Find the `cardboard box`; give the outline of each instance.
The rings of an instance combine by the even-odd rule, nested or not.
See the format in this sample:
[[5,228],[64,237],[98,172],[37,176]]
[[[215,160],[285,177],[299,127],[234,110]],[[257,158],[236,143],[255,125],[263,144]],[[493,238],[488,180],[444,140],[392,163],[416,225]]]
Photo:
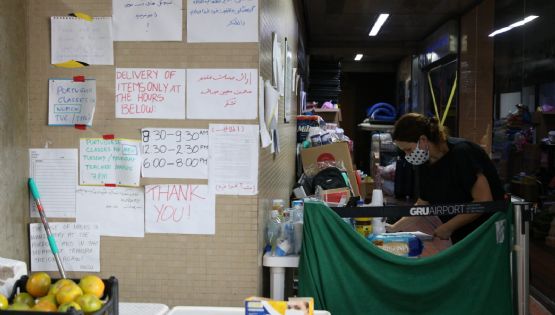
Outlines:
[[314,315],[314,302],[312,297],[300,297],[290,298],[286,301],[273,300],[261,297],[250,297],[245,300],[245,314],[248,315],[282,315],[303,314]]
[[332,189],[324,190],[321,192],[322,200],[325,202],[330,204],[330,206],[339,206],[337,205],[342,204],[344,205],[348,202],[350,197],[351,197],[350,190],[346,188],[335,188],[337,189]]
[[301,158],[304,171],[312,165],[316,165],[320,162],[333,161],[342,161],[347,172],[354,196],[360,196],[359,188],[357,184],[355,171],[353,166],[348,144],[347,142],[338,142],[331,144],[309,148],[301,150]]
[[367,177],[361,182],[360,187],[360,195],[364,200],[371,199],[372,197],[372,192],[374,188],[374,182],[372,178],[371,177]]

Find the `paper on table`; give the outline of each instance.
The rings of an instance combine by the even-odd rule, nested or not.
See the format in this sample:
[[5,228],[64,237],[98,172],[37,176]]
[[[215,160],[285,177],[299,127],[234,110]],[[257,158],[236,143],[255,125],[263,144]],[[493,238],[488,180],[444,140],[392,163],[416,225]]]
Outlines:
[[[29,149],[29,176],[35,180],[47,217],[64,218],[75,217],[75,211],[76,197],[75,193],[77,182],[78,153],[77,149]],[[39,217],[35,203],[30,196],[30,213],[31,217]]]
[[143,188],[103,187],[78,186],[77,193],[76,219],[77,223],[90,222],[98,223],[100,230],[100,235],[107,236],[134,237],[144,237],[144,192]]
[[[66,223],[50,223],[49,226],[58,246],[60,258],[63,264],[65,271],[73,271],[96,272],[100,272],[100,244],[99,225],[97,224],[64,222]],[[58,269],[53,255],[52,255],[48,240],[42,223],[30,223],[30,239],[31,271],[57,271]]]
[[211,189],[215,194],[230,195],[256,195],[258,191],[258,137],[259,129],[257,125],[223,124],[209,124],[209,182]]
[[166,1],[146,2],[143,0],[112,0],[112,4],[114,35],[114,41],[182,41],[182,16],[183,14],[182,1]]

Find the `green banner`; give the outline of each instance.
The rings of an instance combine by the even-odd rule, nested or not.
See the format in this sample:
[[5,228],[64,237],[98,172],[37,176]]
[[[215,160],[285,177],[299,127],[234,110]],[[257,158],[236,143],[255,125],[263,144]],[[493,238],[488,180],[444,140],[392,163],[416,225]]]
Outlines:
[[376,247],[355,231],[334,212],[325,205],[317,202],[306,202],[304,209],[304,222],[303,243],[299,269],[299,296],[313,296],[316,309],[328,310],[333,315],[394,314],[435,314],[442,315],[469,314],[513,315],[510,263],[512,208],[495,214],[481,226],[463,240],[444,251],[430,257],[414,258],[395,256]]

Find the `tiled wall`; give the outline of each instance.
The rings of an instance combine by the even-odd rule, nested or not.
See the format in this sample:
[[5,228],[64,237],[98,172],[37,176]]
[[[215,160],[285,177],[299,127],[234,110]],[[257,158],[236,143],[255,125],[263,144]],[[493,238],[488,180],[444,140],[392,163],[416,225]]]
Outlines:
[[486,0],[463,16],[461,20],[461,43],[460,66],[459,95],[459,136],[480,144],[487,152],[491,152],[493,112],[493,39],[487,36],[493,28],[494,0]]
[[[296,123],[295,119],[297,102],[294,94],[292,98],[293,103],[292,118],[290,123],[283,123],[284,111],[283,96],[280,100],[278,123],[279,140],[281,152],[277,154],[271,154],[269,148],[261,149],[260,154],[259,191],[259,202],[258,206],[259,220],[259,247],[262,248],[264,240],[264,231],[265,221],[268,217],[272,199],[281,198],[288,202],[295,179],[295,163]],[[282,38],[287,37],[290,50],[294,56],[293,67],[296,67],[298,28],[292,0],[268,0],[262,1],[260,16],[260,74],[266,81],[272,78],[272,33],[276,32]]]
[[[184,42],[114,42],[115,66],[95,66],[76,70],[55,68],[50,64],[49,17],[79,11],[95,16],[111,16],[111,0],[29,0],[29,39],[27,48],[30,53],[28,66],[32,74],[29,78],[29,116],[28,125],[31,136],[30,147],[43,147],[48,140],[54,148],[77,148],[80,137],[96,137],[107,132],[122,137],[138,139],[140,127],[208,128],[209,121],[197,120],[116,120],[114,106],[114,75],[116,67],[197,68],[260,68],[260,74],[267,80],[271,76],[271,31],[276,30],[291,35],[292,56],[296,56],[296,32],[291,1],[259,1],[261,20],[260,43],[208,44],[190,44],[186,42],[186,19],[183,26]],[[169,305],[194,305],[239,306],[245,297],[261,293],[261,265],[260,254],[262,246],[263,220],[268,199],[276,197],[287,198],[292,185],[294,165],[294,121],[286,125],[280,122],[281,154],[274,156],[264,149],[260,153],[259,196],[218,196],[216,200],[216,235],[190,235],[148,234],[143,238],[101,237],[101,275],[103,279],[114,274],[120,281],[120,300],[162,303]],[[65,127],[47,127],[47,79],[54,77],[69,77],[82,74],[97,80],[97,104],[93,128],[84,132]],[[201,180],[185,181],[176,180],[142,179],[141,185],[157,183],[207,183]],[[237,122],[257,124],[257,119]],[[280,119],[283,120],[283,108],[280,106]],[[185,9],[187,1],[183,0]]]
[[21,0],[1,0],[0,5],[0,257],[26,261],[28,256],[27,231],[25,221],[28,216],[27,176],[28,172],[27,155],[27,117],[26,48],[26,25],[25,6]]

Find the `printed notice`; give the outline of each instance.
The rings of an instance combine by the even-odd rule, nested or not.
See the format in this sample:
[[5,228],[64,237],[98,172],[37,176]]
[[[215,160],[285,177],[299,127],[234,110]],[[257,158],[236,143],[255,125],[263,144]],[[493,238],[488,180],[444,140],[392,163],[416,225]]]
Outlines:
[[104,187],[79,186],[77,193],[76,221],[79,223],[83,222],[98,223],[100,230],[100,235],[105,236],[136,237],[144,237],[144,188]]
[[185,178],[204,179],[208,178],[208,129],[186,129],[164,128],[143,128],[142,133],[142,177],[170,178]]
[[256,195],[258,191],[257,183],[258,179],[258,125],[222,124],[209,124],[209,183],[214,194],[229,195]]
[[[47,217],[56,218],[71,218],[75,217],[75,210],[76,198],[75,192],[77,185],[78,149],[29,149],[29,176],[35,180],[40,196],[41,202],[45,210]],[[35,203],[30,195],[30,213],[31,217],[39,217]]]
[[140,145],[140,141],[128,139],[119,139],[107,140],[100,138],[82,138],[80,142],[80,185],[97,185],[114,184],[124,186],[139,186],[140,180],[140,168],[141,162]]
[[[66,271],[100,272],[100,241],[99,228],[98,224],[78,223],[71,223],[50,223],[49,225],[59,250],[60,259]],[[42,223],[30,223],[30,230],[31,271],[58,271],[54,256],[51,251],[48,239],[44,230]]]
[[187,0],[187,42],[258,42],[258,0],[221,0],[217,1],[201,0]]
[[92,79],[88,79],[83,82],[76,82],[70,79],[49,79],[49,125],[67,125],[72,126],[76,124],[82,124],[92,126],[93,119],[96,103],[96,80]]
[[182,0],[112,0],[113,14],[114,40],[119,41],[182,41]]
[[116,71],[115,102],[116,118],[140,118],[163,119],[185,119],[185,69],[151,69],[129,68],[118,68]]
[[151,233],[203,234],[215,234],[215,197],[210,191],[208,185],[187,185],[170,184],[166,185],[147,185],[145,188],[145,210],[146,232]]
[[258,75],[256,69],[187,69],[187,119],[256,119],[257,115],[258,87]]
[[53,16],[51,20],[51,64],[63,63],[71,60],[84,62],[90,65],[114,65],[113,50],[112,21],[111,17],[96,17],[91,21],[75,17],[59,16]]

